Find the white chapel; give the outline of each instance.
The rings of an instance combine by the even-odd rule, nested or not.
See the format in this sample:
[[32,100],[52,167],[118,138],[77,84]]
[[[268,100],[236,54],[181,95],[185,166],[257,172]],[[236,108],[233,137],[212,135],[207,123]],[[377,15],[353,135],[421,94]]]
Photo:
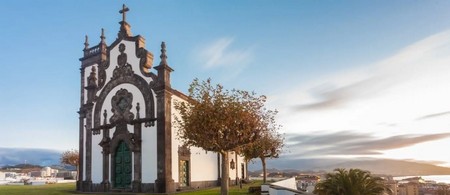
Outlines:
[[[219,185],[221,180],[220,155],[213,152],[207,152],[200,148],[184,146],[177,138],[177,129],[173,127],[174,117],[177,113],[174,107],[174,101],[189,101],[187,96],[171,87],[170,77],[173,70],[167,62],[166,45],[162,41],[159,64],[153,68],[154,55],[145,49],[145,40],[141,35],[132,36],[131,27],[126,20],[126,15],[129,10],[124,4],[120,11],[122,18],[117,38],[108,46],[103,30],[98,44],[90,46],[86,37],[83,57],[81,59],[81,77],[79,121],[79,142],[80,164],[77,190],[85,192],[145,192],[168,193],[186,189],[210,187]],[[246,177],[247,172],[243,158],[234,153],[230,157],[230,180],[234,183]]]

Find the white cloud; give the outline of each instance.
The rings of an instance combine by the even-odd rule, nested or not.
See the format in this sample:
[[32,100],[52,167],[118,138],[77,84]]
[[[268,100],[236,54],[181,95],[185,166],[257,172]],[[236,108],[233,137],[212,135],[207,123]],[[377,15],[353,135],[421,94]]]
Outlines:
[[195,50],[195,59],[203,68],[208,69],[222,69],[228,70],[232,72],[236,75],[238,74],[252,61],[253,55],[252,47],[242,48],[236,48],[234,42],[234,38],[227,37],[223,37],[202,46]]
[[[272,107],[276,108],[280,111],[279,122],[284,126],[283,130],[288,133],[333,132],[338,132],[344,130],[357,130],[364,133],[370,133],[378,137],[383,137],[407,134],[437,134],[450,132],[449,120],[450,115],[443,115],[425,120],[417,120],[418,118],[439,113],[447,113],[450,109],[450,30],[430,36],[410,45],[401,50],[390,57],[366,66],[351,69],[318,78],[301,84],[294,85],[284,93],[278,92],[274,101],[270,102]],[[397,150],[404,153],[401,157],[408,157],[420,160],[436,160],[450,162],[450,157],[444,157],[440,155],[420,157],[410,149],[403,148]],[[433,145],[435,150],[450,147],[450,143],[440,142],[438,147],[434,141],[426,144],[418,144],[414,146],[415,151],[431,149],[426,145]],[[379,124],[396,124],[388,126]],[[392,157],[391,153],[386,156]]]

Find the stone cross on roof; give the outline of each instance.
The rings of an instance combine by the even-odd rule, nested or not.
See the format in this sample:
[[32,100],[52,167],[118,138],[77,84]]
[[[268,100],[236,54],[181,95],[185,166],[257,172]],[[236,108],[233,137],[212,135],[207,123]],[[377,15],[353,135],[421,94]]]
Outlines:
[[118,12],[122,14],[122,21],[125,22],[126,20],[126,12],[130,11],[128,7],[127,8],[125,4],[123,4],[123,6],[121,10]]

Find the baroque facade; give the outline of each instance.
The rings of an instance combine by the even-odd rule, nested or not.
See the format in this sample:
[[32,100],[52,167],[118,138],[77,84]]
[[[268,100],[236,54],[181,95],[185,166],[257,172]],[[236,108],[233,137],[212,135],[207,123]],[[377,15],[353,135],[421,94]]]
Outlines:
[[[117,38],[108,46],[102,29],[99,44],[90,47],[86,36],[80,70],[81,76],[81,89],[79,119],[79,151],[80,155],[79,166],[79,175],[77,183],[77,190],[87,192],[121,191],[170,193],[179,190],[215,186],[220,183],[220,157],[217,153],[207,152],[199,148],[193,147],[187,148],[176,137],[176,129],[172,125],[174,115],[178,114],[174,107],[174,101],[188,101],[188,97],[171,87],[170,77],[173,70],[167,63],[166,46],[163,41],[161,45],[160,63],[155,67],[156,73],[152,72],[154,55],[145,49],[145,40],[141,35],[133,36],[131,32],[131,27],[126,21],[126,14],[129,9],[124,5],[120,11],[122,18]],[[235,154],[231,155],[232,167],[230,178],[236,181],[246,177],[245,163],[242,158]]]

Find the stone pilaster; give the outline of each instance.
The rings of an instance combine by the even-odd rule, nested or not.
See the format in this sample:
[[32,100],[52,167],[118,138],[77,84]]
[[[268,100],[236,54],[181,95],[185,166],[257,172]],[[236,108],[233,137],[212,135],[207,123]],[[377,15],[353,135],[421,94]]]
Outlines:
[[83,112],[80,108],[79,115],[79,154],[77,174],[77,181],[76,188],[78,191],[82,191],[82,183],[84,174],[84,161],[83,163],[84,157],[84,144],[83,146],[84,140],[84,110]]
[[92,181],[92,131],[91,133],[92,125],[92,113],[93,103],[89,103],[85,105],[86,109],[86,123],[85,127],[86,131],[86,137],[85,144],[86,152],[85,156],[86,160],[86,168],[85,172],[86,174],[83,187],[84,187],[83,191],[91,191]]
[[134,158],[134,179],[132,183],[132,191],[135,192],[142,192],[141,186],[142,182],[142,149],[141,141],[142,139],[142,123],[138,123],[134,125],[134,136],[136,147],[135,145]]
[[80,76],[81,74],[80,83],[80,89],[81,87],[80,96],[80,109],[78,113],[79,113],[79,154],[78,165],[77,182],[76,187],[77,191],[82,191],[82,183],[84,175],[84,124],[85,112],[83,107],[84,101],[84,85],[85,87],[84,80],[84,68],[80,68]]
[[161,60],[160,65],[154,68],[158,71],[157,83],[155,89],[157,104],[157,179],[155,182],[156,192],[163,193],[170,193],[175,191],[175,186],[174,181],[172,178],[172,132],[171,134],[172,126],[171,102],[172,98],[170,79],[170,74],[173,70],[167,63],[166,47],[164,42],[161,43],[161,54],[160,56]]
[[158,193],[169,193],[175,191],[174,181],[172,178],[172,173],[171,136],[171,94],[166,90],[156,91],[157,105],[157,179],[155,182],[156,188]]
[[103,148],[102,152],[103,160],[103,176],[102,183],[103,191],[105,192],[109,191],[111,186],[109,174],[110,168],[110,145],[109,147],[110,141],[110,130],[106,128],[103,131],[103,138],[101,143]]

